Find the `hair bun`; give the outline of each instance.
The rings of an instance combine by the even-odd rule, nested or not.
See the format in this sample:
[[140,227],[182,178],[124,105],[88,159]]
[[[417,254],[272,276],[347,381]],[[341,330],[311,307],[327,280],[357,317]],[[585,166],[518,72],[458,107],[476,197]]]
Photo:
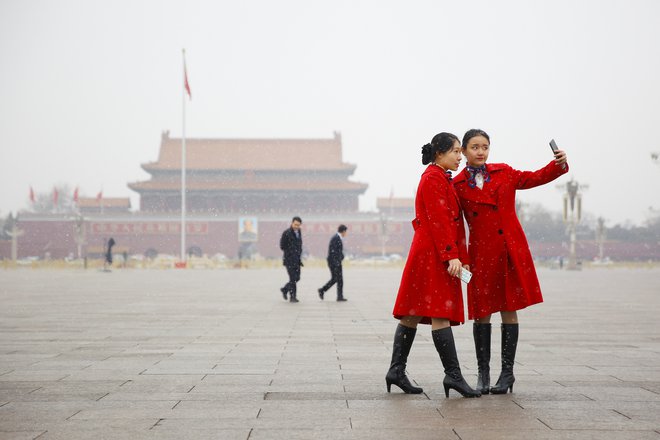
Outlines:
[[426,165],[431,162],[432,158],[432,146],[429,142],[422,147],[422,165]]

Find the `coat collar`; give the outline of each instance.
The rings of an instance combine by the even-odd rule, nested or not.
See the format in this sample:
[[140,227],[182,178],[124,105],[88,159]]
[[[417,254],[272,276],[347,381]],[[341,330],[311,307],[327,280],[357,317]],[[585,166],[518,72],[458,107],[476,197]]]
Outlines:
[[[470,188],[467,183],[469,176],[466,168],[464,168],[456,177],[453,182],[457,190],[460,194],[460,198],[475,202],[484,204],[497,205],[496,191],[498,186],[494,181],[489,182],[484,185],[483,189],[474,188]],[[506,169],[507,165],[500,163],[488,164],[486,166],[488,172],[492,174]]]
[[448,181],[449,181],[449,177],[444,170],[444,169],[432,163],[427,166],[427,167],[423,174],[423,175],[429,173],[437,173],[441,175]]

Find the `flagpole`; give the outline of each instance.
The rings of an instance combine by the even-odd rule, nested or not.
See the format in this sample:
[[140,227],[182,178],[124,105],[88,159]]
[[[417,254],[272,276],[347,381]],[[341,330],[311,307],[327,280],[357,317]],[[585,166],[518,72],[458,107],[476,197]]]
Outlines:
[[185,60],[185,49],[182,49],[183,59],[182,97],[182,146],[181,169],[181,261],[185,263],[186,261],[185,245],[186,235],[186,144],[185,121],[185,101],[186,89],[185,85],[186,83]]

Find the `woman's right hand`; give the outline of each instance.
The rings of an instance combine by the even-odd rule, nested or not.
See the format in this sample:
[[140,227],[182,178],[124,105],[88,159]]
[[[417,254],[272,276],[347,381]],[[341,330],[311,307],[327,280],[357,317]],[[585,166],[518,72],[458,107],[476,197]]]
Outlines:
[[459,259],[455,258],[448,261],[448,266],[447,271],[451,276],[460,277],[461,269],[462,265]]
[[567,156],[565,151],[561,150],[557,150],[555,153],[555,162],[558,166],[562,166],[567,163]]

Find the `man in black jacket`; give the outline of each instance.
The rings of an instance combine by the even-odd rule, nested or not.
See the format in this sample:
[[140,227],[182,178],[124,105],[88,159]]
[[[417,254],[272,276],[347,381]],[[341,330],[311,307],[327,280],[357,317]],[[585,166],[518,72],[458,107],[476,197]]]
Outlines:
[[114,239],[115,238],[110,237],[106,245],[106,251],[104,257],[104,263],[103,270],[106,272],[110,272],[110,267],[112,266],[113,260],[113,255],[112,248],[114,247],[116,243]]
[[302,237],[300,229],[302,222],[301,218],[296,216],[292,220],[291,226],[283,232],[280,241],[280,248],[283,252],[283,264],[286,268],[289,276],[289,281],[285,286],[280,289],[285,300],[287,300],[288,293],[290,302],[295,303],[299,302],[296,296],[296,284],[300,279],[300,269],[303,265],[301,260],[302,248]]
[[347,301],[347,299],[343,297],[343,281],[342,260],[344,259],[343,250],[343,239],[346,235],[348,227],[342,224],[338,227],[338,231],[330,240],[328,252],[327,261],[331,274],[331,278],[329,282],[325,284],[322,288],[318,289],[319,296],[323,301],[325,292],[331,288],[336,282],[337,286],[337,301]]

